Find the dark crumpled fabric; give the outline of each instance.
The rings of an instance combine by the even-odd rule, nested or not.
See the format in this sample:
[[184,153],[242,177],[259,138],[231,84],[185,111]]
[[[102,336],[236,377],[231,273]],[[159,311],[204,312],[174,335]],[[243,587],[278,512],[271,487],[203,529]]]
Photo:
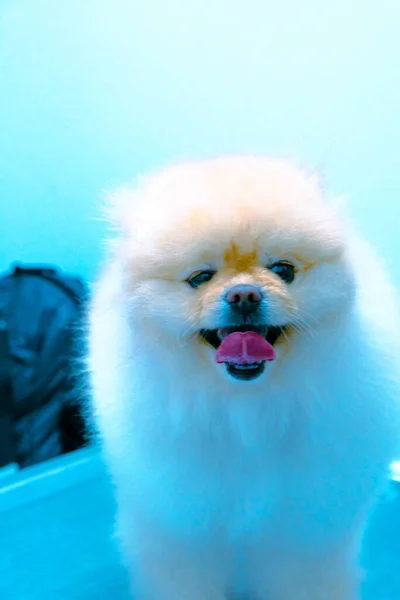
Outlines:
[[83,349],[78,333],[82,327],[87,295],[86,289],[80,279],[66,276],[50,268],[16,267],[13,272],[0,278],[0,340],[3,327],[3,349],[0,353],[0,437],[4,436],[0,446],[0,465],[15,461],[22,467],[37,463],[82,446],[85,442],[84,427],[79,403],[84,387],[79,357]]

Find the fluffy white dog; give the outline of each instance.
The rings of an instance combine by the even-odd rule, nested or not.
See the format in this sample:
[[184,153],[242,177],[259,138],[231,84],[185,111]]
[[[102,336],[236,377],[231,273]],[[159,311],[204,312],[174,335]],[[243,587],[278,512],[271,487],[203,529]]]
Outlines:
[[90,353],[96,424],[106,460],[114,480],[118,506],[118,529],[136,600],[217,600],[244,596],[259,600],[355,600],[359,593],[358,554],[367,518],[387,479],[389,464],[397,455],[399,431],[399,326],[395,299],[379,259],[352,232],[324,197],[317,181],[285,161],[248,157],[230,157],[171,167],[115,194],[118,234],[96,291],[91,312]]

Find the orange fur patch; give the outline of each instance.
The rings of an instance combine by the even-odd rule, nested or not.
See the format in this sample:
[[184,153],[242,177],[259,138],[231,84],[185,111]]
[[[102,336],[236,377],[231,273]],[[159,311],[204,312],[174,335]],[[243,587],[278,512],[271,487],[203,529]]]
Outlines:
[[245,253],[241,253],[235,243],[232,243],[231,248],[227,249],[224,255],[224,260],[227,268],[231,269],[237,272],[244,273],[248,272],[258,265],[258,260],[257,251],[255,250]]

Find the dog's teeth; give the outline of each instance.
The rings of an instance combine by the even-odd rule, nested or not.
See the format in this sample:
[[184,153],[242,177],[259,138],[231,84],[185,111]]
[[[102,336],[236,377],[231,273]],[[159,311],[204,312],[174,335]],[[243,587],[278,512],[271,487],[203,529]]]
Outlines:
[[228,328],[222,328],[217,330],[217,334],[221,341],[227,336],[229,332]]
[[250,364],[238,365],[234,365],[236,369],[241,370],[246,370],[257,369],[262,364],[262,360],[261,362],[258,362]]

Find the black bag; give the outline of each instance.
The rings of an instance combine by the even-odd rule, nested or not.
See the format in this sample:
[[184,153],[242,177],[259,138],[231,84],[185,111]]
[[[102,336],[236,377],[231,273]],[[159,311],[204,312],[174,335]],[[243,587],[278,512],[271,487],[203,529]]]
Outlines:
[[85,444],[84,422],[81,415],[80,402],[85,387],[78,361],[83,348],[78,342],[87,298],[86,288],[80,279],[60,274],[54,268],[17,266],[11,273],[0,278],[0,467],[13,462],[25,467],[81,447]]

